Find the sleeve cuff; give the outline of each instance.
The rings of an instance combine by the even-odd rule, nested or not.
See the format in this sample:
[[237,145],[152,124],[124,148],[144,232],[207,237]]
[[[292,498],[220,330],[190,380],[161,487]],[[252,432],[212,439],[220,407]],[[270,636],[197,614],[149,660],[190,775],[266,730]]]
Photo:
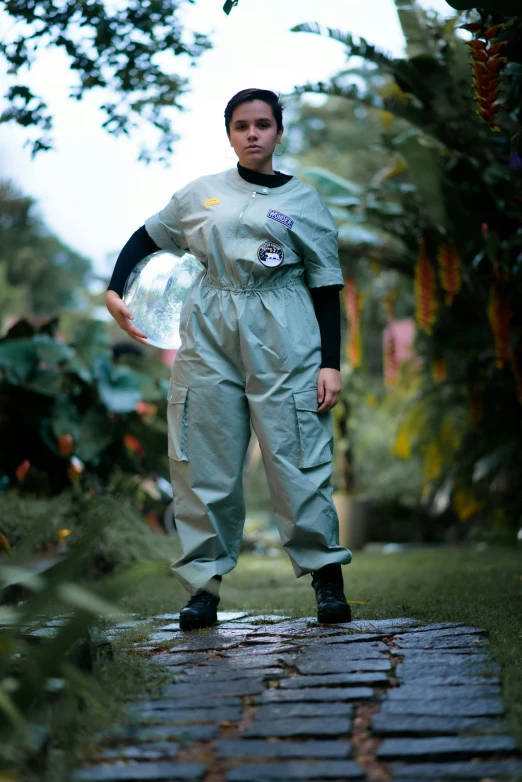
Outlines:
[[339,291],[343,289],[345,285],[342,277],[335,273],[327,274],[323,273],[308,273],[306,276],[306,283],[308,288],[316,288],[328,286],[336,286]]
[[181,248],[173,241],[161,220],[159,213],[158,212],[145,220],[145,227],[148,234],[153,241],[157,244],[160,249],[172,251],[182,252]]

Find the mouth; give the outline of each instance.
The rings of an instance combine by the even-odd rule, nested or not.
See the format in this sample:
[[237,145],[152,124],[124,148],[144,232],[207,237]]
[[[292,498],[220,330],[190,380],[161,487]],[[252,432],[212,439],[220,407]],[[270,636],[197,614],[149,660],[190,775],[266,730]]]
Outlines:
[[257,145],[251,145],[246,147],[247,150],[253,150],[251,151],[260,150],[261,148],[261,147]]

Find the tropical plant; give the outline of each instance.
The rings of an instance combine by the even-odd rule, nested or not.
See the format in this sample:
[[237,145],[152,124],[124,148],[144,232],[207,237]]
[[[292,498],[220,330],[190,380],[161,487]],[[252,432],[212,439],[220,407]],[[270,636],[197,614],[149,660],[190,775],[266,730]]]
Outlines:
[[0,473],[3,477],[3,488],[16,488],[19,492],[55,495],[72,485],[96,490],[108,486],[116,471],[132,475],[168,475],[166,409],[166,398],[169,370],[160,360],[137,356],[114,357],[102,324],[96,321],[81,323],[77,326],[74,344],[68,346],[56,337],[58,322],[54,321],[35,331],[29,323],[19,321],[0,343],[0,443]]
[[[123,613],[117,604],[138,582],[164,574],[169,566],[164,560],[142,562],[87,587],[81,581],[85,560],[90,558],[93,544],[102,532],[101,526],[107,519],[92,519],[84,528],[84,536],[76,538],[75,545],[68,555],[44,571],[37,574],[27,560],[32,548],[31,534],[39,535],[53,522],[43,513],[30,534],[14,548],[9,561],[0,565],[0,727],[0,774],[16,782],[41,779],[48,769],[50,749],[54,745],[65,746],[74,730],[79,711],[87,704],[96,709],[102,719],[107,707],[106,697],[93,674],[100,660],[111,660],[112,646],[99,628],[100,623]],[[25,599],[12,604],[12,593],[15,586]],[[58,725],[60,734],[52,734]]]
[[[491,519],[496,506],[502,505],[502,523],[513,529],[519,526],[522,510],[519,486],[522,446],[522,321],[517,303],[522,287],[520,204],[522,200],[521,158],[518,149],[522,125],[522,19],[487,10],[443,23],[420,9],[414,2],[396,1],[407,44],[407,57],[393,58],[362,39],[314,24],[301,24],[294,31],[323,34],[345,46],[348,58],[363,60],[375,73],[371,80],[349,77],[349,70],[325,83],[306,84],[296,88],[297,94],[312,93],[346,99],[347,114],[355,104],[378,117],[387,112],[382,144],[390,153],[390,165],[374,175],[362,192],[354,192],[353,185],[326,171],[303,171],[320,191],[339,221],[342,263],[346,277],[357,281],[348,287],[347,314],[353,331],[348,346],[352,368],[362,362],[355,336],[365,312],[358,303],[361,288],[370,301],[377,286],[382,294],[381,322],[391,299],[402,305],[390,269],[406,279],[414,295],[417,327],[416,353],[422,360],[423,378],[408,414],[417,422],[404,429],[425,461],[423,499],[433,512],[445,511],[451,502],[459,517]],[[388,274],[368,286],[368,270],[377,265]],[[456,34],[460,22],[467,32]],[[414,415],[420,405],[424,416]]]

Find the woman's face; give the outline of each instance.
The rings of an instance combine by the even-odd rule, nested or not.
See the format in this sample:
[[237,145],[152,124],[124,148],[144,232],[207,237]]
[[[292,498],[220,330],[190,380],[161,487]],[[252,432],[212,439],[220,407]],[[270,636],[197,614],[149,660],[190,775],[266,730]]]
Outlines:
[[279,131],[270,105],[260,100],[246,102],[238,106],[233,112],[230,123],[229,140],[237,155],[241,165],[261,172],[272,173],[272,156],[277,143],[281,138],[284,128]]

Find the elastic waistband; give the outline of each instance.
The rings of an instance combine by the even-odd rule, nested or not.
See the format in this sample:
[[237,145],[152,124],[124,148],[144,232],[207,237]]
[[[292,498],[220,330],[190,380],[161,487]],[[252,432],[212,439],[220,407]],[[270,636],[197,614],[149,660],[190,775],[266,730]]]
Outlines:
[[222,285],[213,281],[209,281],[206,277],[201,281],[202,287],[209,287],[239,293],[243,293],[260,292],[270,290],[274,290],[305,285],[303,276],[302,275],[285,282],[281,282],[278,284],[258,286],[253,286],[241,288]]

